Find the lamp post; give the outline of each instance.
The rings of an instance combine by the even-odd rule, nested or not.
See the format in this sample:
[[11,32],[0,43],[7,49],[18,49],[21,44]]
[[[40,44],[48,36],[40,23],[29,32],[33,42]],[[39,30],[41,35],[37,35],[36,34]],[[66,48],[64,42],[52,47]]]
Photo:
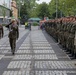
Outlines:
[[62,4],[63,11],[62,9],[61,13],[61,17],[63,17],[64,7],[65,9],[64,5],[64,1]]
[[18,5],[19,3],[19,12],[18,10],[19,14],[19,27],[20,25],[20,11],[21,5],[20,4],[20,0],[19,1]]
[[19,0],[19,26],[20,24],[20,17],[21,19],[20,13],[21,9],[21,5],[24,5],[24,1]]
[[63,17],[65,14],[65,10],[64,1],[63,4],[63,10],[64,12]]

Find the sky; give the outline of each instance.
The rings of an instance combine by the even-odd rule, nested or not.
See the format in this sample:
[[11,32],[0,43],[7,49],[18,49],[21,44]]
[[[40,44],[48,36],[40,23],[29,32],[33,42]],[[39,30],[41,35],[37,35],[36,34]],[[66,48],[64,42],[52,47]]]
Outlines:
[[35,1],[40,4],[40,3],[44,2],[48,3],[52,0],[38,0],[40,1]]
[[[4,1],[6,3],[6,7],[11,8],[8,6],[12,6],[8,4],[13,0],[0,0],[0,5],[3,5]],[[40,0],[36,2],[39,3],[39,4],[43,2],[49,3],[51,0]]]

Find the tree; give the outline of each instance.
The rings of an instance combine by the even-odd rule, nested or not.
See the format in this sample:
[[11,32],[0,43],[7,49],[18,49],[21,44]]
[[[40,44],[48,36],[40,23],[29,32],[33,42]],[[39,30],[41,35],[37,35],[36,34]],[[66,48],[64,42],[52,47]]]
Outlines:
[[67,9],[66,14],[67,16],[71,15],[75,15],[76,13],[75,14],[76,10],[75,7],[76,9],[76,0],[67,0],[65,1],[66,7],[66,11]]
[[36,0],[16,0],[18,7],[20,7],[20,11],[21,17],[24,15],[28,15],[30,18],[31,14],[30,11],[31,13],[34,6],[35,8],[35,4]]
[[42,4],[39,4],[36,10],[37,14],[38,17],[43,18],[46,16],[49,17],[50,15],[49,14],[48,3],[47,5],[44,1]]
[[21,5],[21,9],[20,14],[21,20],[23,23],[24,25],[25,21],[27,21],[28,17],[28,13],[26,5],[26,3],[23,4],[25,5]]
[[25,21],[29,20],[27,19],[34,16],[33,12],[34,12],[35,9],[33,8],[36,6],[35,2],[37,1],[35,0],[16,0],[18,9],[19,11],[20,20],[21,20],[24,25]]
[[[49,9],[51,17],[53,13],[54,14],[56,11],[56,1],[57,1],[57,5],[58,15],[60,11],[61,14],[61,17],[66,16],[75,15],[76,9],[75,10],[76,6],[76,3],[75,5],[76,1],[76,0],[52,0],[51,1],[49,4]],[[62,14],[63,14],[63,15],[62,16]]]
[[51,18],[55,18],[57,16],[55,15],[56,9],[56,5],[55,7],[56,3],[55,5],[55,0],[51,0],[51,2],[49,4],[49,11]]

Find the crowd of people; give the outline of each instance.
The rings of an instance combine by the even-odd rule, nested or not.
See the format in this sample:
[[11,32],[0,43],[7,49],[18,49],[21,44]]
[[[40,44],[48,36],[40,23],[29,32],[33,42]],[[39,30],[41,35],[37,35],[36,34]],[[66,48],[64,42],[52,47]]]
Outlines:
[[62,45],[63,48],[70,53],[72,53],[70,54],[76,58],[76,17],[74,16],[69,16],[71,17],[66,17],[55,19],[49,20],[45,22],[45,29],[57,42]]

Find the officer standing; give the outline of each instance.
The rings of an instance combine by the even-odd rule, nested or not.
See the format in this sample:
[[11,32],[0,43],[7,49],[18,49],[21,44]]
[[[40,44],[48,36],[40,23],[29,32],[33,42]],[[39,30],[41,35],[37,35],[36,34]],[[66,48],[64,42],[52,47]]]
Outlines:
[[18,39],[19,35],[19,31],[18,27],[17,22],[16,20],[12,20],[12,21],[9,26],[9,33],[8,38],[9,36],[9,41],[11,49],[12,54],[14,55],[15,50],[16,46],[16,39]]
[[3,27],[0,23],[0,40],[2,38],[4,34]]
[[31,23],[28,23],[29,29],[30,31],[31,29]]

